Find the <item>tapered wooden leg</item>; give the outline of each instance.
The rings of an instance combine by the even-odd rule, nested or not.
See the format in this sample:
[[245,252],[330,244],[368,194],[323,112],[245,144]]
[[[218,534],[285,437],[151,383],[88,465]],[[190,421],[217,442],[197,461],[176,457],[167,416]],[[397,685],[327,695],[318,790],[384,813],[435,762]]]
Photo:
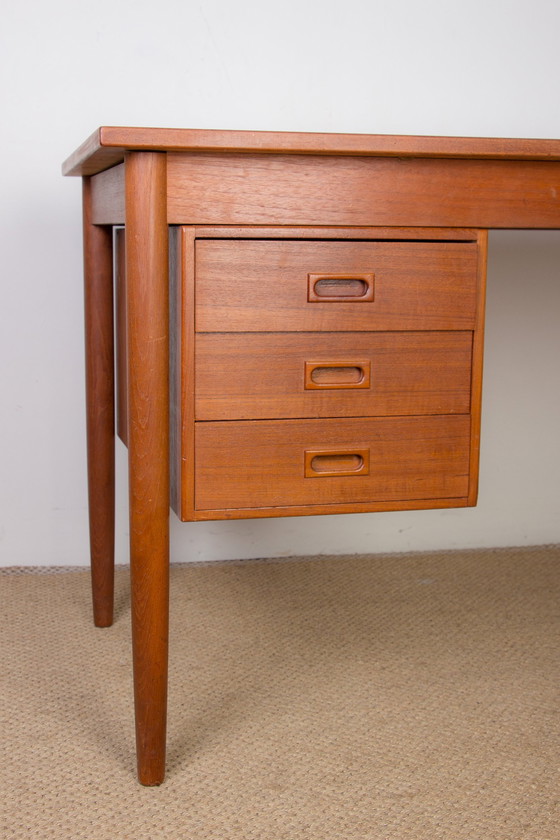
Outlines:
[[83,178],[84,296],[85,314],[87,445],[91,567],[94,622],[99,627],[111,626],[113,619],[114,565],[114,478],[115,474],[114,409],[113,275],[112,264],[112,229],[95,225],[91,221],[91,183],[89,178]]
[[128,423],[132,621],[137,752],[139,781],[146,785],[157,785],[163,781],[165,766],[167,683],[169,577],[169,389],[168,238],[166,214],[166,155],[158,152],[130,152],[125,159],[126,208],[125,217],[127,304],[128,388]]

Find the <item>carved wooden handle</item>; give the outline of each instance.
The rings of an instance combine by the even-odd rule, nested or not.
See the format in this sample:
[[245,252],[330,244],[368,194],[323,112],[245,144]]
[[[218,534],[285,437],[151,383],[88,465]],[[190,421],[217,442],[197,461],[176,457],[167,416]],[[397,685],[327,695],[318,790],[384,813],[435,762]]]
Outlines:
[[308,274],[308,302],[371,302],[374,298],[374,274],[370,273],[348,274]]
[[329,477],[352,476],[369,475],[369,459],[370,453],[369,449],[332,449],[328,450],[305,450],[305,477],[315,478],[320,477]]
[[371,383],[371,361],[352,361],[326,360],[324,361],[305,361],[305,371],[304,386],[305,390],[324,389],[358,389],[369,388]]

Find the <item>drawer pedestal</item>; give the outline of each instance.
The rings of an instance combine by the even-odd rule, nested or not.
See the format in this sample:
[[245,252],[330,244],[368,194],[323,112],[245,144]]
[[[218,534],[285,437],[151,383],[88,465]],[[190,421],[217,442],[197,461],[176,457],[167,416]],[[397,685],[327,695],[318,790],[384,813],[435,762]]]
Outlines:
[[184,521],[467,506],[475,503],[477,489],[486,242],[486,233],[473,231],[409,231],[362,229],[354,241],[350,229],[290,229],[267,229],[265,238],[257,238],[258,228],[210,229],[203,227],[172,228],[173,317],[171,326],[175,351],[171,374],[174,411],[172,503]]

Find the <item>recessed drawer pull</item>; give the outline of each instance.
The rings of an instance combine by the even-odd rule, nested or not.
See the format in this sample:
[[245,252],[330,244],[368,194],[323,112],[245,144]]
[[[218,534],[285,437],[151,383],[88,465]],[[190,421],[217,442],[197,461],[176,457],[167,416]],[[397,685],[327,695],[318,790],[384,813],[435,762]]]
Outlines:
[[371,379],[371,361],[328,361],[311,361],[305,362],[305,382],[304,386],[306,390],[321,389],[361,389],[370,387]]
[[305,477],[333,477],[348,476],[369,475],[369,449],[360,450],[348,449],[334,449],[330,450],[305,450]]
[[364,274],[308,274],[308,302],[369,302],[374,300],[374,274],[369,272]]

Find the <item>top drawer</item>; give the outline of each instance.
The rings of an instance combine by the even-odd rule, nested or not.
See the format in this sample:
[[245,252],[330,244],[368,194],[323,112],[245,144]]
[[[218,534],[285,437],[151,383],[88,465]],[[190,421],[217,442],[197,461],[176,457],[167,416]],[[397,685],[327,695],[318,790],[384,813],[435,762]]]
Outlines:
[[293,331],[449,330],[473,329],[475,324],[477,289],[477,246],[475,242],[357,241],[231,240],[210,239],[196,241],[196,328],[198,332]]

